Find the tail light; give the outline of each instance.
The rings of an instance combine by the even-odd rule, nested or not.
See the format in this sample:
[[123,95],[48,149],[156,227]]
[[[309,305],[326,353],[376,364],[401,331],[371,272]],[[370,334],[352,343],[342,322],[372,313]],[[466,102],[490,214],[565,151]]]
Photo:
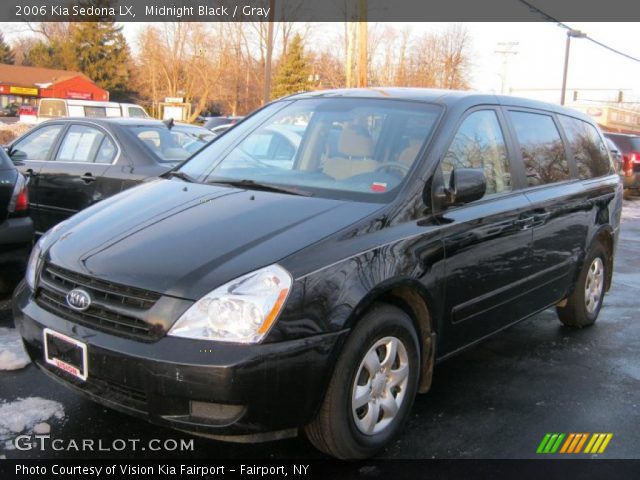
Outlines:
[[623,163],[622,168],[625,176],[629,177],[633,176],[633,166],[636,162],[637,156],[635,153],[630,153],[630,154],[622,156]]
[[20,174],[15,185],[9,205],[9,210],[10,214],[18,215],[26,213],[29,207],[27,180]]

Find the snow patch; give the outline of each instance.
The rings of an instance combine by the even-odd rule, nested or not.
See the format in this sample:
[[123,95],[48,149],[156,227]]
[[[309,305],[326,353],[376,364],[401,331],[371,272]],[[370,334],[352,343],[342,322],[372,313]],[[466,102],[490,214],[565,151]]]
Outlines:
[[8,328],[0,328],[0,370],[14,370],[23,368],[30,363],[30,360],[24,349],[21,338],[16,329]]
[[64,409],[61,403],[38,397],[29,397],[11,402],[0,404],[0,441],[6,440],[19,433],[33,431],[35,426],[39,424],[39,430],[45,429],[42,423],[52,418],[60,420],[64,419]]
[[51,425],[45,422],[41,422],[43,423],[39,423],[34,426],[33,431],[35,434],[44,435],[49,434],[51,430]]
[[640,200],[630,201],[623,201],[622,217],[621,215],[622,220],[627,220],[640,219]]

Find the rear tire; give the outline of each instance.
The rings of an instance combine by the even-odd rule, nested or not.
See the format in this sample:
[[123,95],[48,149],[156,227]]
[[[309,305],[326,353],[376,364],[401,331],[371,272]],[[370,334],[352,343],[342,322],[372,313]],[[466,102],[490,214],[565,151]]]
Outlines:
[[583,328],[593,325],[597,318],[603,302],[608,274],[607,252],[601,244],[597,243],[590,251],[585,260],[572,294],[568,298],[565,306],[556,308],[560,321],[566,326],[576,328]]
[[360,320],[350,335],[339,358],[319,413],[305,429],[307,437],[316,448],[332,456],[344,459],[360,459],[372,456],[386,445],[398,434],[408,415],[416,394],[419,377],[420,353],[417,333],[410,317],[399,308],[384,304],[378,304]]

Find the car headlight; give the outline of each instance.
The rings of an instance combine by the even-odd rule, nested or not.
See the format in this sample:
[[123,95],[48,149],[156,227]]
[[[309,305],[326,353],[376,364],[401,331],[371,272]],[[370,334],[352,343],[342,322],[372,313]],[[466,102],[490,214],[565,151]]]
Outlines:
[[26,269],[25,280],[27,284],[32,290],[35,289],[36,276],[40,263],[42,253],[42,249],[43,237],[41,237],[32,249]]
[[271,265],[238,278],[210,292],[195,303],[181,316],[168,333],[169,336],[242,343],[257,343],[261,341],[273,325],[284,305],[291,287],[292,279],[288,271],[278,265]]
[[28,262],[25,276],[25,280],[28,286],[33,290],[35,288],[37,273],[39,269],[42,257],[43,250],[43,246],[46,240],[50,235],[59,230],[67,223],[67,221],[63,221],[52,228],[43,234],[36,243],[31,252]]

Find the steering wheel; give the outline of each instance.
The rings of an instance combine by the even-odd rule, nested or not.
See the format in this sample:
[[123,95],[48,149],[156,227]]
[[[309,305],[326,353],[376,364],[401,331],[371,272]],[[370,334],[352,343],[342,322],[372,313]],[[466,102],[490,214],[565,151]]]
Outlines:
[[392,169],[400,170],[403,175],[404,175],[409,172],[410,168],[410,167],[402,163],[393,161],[394,162],[386,162],[381,165],[375,169],[375,172],[387,170]]

